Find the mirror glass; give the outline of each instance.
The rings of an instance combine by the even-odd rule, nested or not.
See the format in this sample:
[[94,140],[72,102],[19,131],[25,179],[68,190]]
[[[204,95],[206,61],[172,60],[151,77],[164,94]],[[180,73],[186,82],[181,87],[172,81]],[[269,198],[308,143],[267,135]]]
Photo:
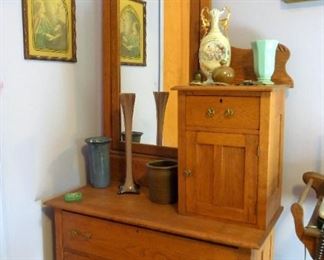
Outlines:
[[[163,35],[164,28],[163,27],[164,22],[163,15],[163,0],[148,0],[145,2],[146,8],[146,16],[144,39],[139,45],[143,44],[146,55],[146,62],[143,64],[133,64],[125,63],[121,58],[121,86],[120,88],[122,93],[134,93],[136,94],[132,125],[133,135],[133,142],[137,142],[143,144],[171,146],[163,136],[162,130],[162,141],[157,140],[158,131],[157,130],[157,113],[154,92],[164,92],[163,85],[163,44],[164,40]],[[124,35],[138,34],[144,28],[139,24],[140,17],[136,17],[128,6],[121,5],[120,14],[121,53],[129,51],[132,47],[128,42],[126,37],[123,39]],[[123,142],[124,125],[122,112],[121,115],[121,138]],[[138,43],[138,39],[132,42]]]

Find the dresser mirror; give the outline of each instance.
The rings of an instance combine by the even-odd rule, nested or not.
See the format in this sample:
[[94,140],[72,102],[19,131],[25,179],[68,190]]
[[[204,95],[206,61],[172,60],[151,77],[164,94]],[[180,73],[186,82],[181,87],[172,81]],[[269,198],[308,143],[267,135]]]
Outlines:
[[[144,19],[136,14],[127,0],[124,4],[120,5],[120,31],[121,57],[127,57],[121,60],[120,75],[120,89],[121,93],[135,93],[136,95],[133,117],[133,142],[144,144],[157,145],[164,145],[168,146],[167,141],[157,142],[157,131],[156,108],[155,99],[153,93],[164,91],[163,80],[163,52],[164,42],[163,37],[164,29],[163,14],[164,0],[148,0],[140,7],[144,7],[145,13]],[[124,141],[124,127],[123,120],[121,120],[121,141]],[[137,56],[142,56],[144,61],[137,63]],[[131,49],[135,49],[137,44],[139,52],[131,52]],[[144,33],[143,41],[139,40]],[[141,18],[145,21],[143,25]],[[137,36],[132,37],[133,34],[137,34]],[[123,60],[131,61],[128,63]],[[139,28],[135,31],[133,28]],[[125,36],[123,35],[130,35],[130,37]]]
[[[123,124],[119,99],[120,93],[132,92],[136,94],[132,131],[143,132],[140,142],[133,142],[132,150],[134,155],[133,161],[137,161],[137,156],[145,159],[139,163],[142,165],[148,156],[173,158],[177,157],[177,97],[175,91],[171,91],[167,105],[164,130],[167,131],[167,139],[164,134],[162,145],[156,145],[156,109],[153,91],[165,91],[176,85],[188,84],[193,74],[198,70],[198,60],[197,55],[199,47],[200,31],[200,10],[206,6],[210,6],[210,0],[190,0],[186,1],[174,0],[146,0],[146,27],[147,31],[146,40],[146,49],[147,53],[146,66],[132,66],[121,64],[120,53],[120,35],[121,29],[120,0],[103,1],[103,22],[108,26],[103,26],[103,103],[104,135],[112,136],[112,158],[123,159],[124,144],[122,140]],[[140,75],[141,71],[149,70],[150,67],[156,67],[155,71]],[[141,121],[144,114],[149,114],[150,120]],[[149,78],[150,82],[144,87],[143,82]]]

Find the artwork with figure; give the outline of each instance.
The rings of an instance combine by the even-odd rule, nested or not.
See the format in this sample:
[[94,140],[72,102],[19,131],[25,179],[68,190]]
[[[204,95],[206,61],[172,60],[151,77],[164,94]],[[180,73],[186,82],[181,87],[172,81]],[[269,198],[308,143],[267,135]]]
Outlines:
[[120,17],[121,25],[120,23],[121,29],[120,35],[121,37],[121,55],[124,57],[135,58],[135,59],[140,57],[140,35],[141,27],[137,13],[135,11],[132,7],[128,5],[122,10],[121,15],[121,19]]
[[25,47],[25,54],[26,58],[46,59],[50,59],[68,61],[76,61],[75,46],[75,5],[74,0],[23,0],[24,12],[24,25]]
[[122,0],[120,7],[120,47],[121,63],[129,65],[146,65],[145,42],[145,3],[141,1],[135,0]]
[[68,14],[66,2],[62,0],[32,0],[32,15],[33,37],[33,42],[35,49],[45,49],[55,51],[66,51],[68,46],[67,37],[68,20],[67,16]]

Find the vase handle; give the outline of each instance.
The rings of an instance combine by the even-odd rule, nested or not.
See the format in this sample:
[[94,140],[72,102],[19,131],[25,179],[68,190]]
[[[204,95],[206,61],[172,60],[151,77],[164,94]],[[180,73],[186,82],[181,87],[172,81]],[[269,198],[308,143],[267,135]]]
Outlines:
[[200,15],[201,19],[201,26],[202,38],[207,35],[210,29],[211,24],[210,11],[208,7],[204,7],[201,11]]
[[223,15],[226,11],[227,13],[227,14],[225,18],[219,20],[220,24],[220,25],[226,37],[228,36],[228,31],[229,21],[231,14],[231,12],[229,8],[225,6],[222,10],[221,12]]

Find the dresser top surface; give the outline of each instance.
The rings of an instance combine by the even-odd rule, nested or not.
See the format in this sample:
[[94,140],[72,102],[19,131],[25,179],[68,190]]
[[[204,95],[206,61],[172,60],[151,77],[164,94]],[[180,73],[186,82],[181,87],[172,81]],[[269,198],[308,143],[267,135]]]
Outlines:
[[78,190],[83,193],[83,198],[81,202],[77,202],[69,203],[64,201],[63,196],[57,197],[45,202],[46,205],[55,208],[99,218],[137,226],[154,230],[201,240],[233,246],[259,249],[276,222],[281,212],[279,212],[268,230],[260,230],[236,224],[225,223],[202,217],[192,216],[185,216],[178,214],[176,204],[170,205],[162,205],[151,202],[148,197],[148,189],[142,186],[140,195],[127,194],[123,195],[117,195],[117,184],[112,184],[109,188],[103,189],[95,189],[89,186],[84,187]]
[[278,90],[284,90],[289,89],[289,85],[255,85],[251,86],[231,85],[226,86],[214,85],[208,85],[204,86],[198,85],[188,85],[186,86],[176,86],[172,88],[172,90],[183,91],[209,91],[209,92],[213,91],[217,92],[218,91],[227,91],[231,92],[235,91],[254,92],[270,92]]

